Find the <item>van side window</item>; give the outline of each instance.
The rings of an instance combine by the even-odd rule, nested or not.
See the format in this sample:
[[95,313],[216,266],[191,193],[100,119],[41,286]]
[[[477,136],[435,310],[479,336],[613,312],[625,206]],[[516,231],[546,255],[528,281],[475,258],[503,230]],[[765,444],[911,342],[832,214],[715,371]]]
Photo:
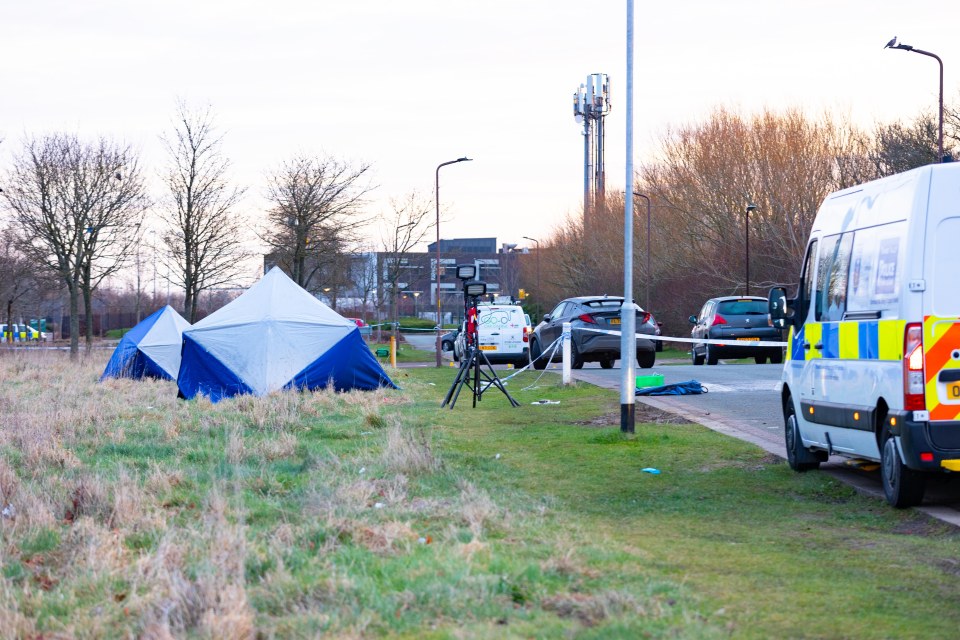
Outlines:
[[859,312],[880,312],[884,318],[896,317],[900,291],[898,274],[902,269],[903,238],[906,231],[906,223],[902,221],[858,230],[855,234],[851,256],[847,305],[848,311]]
[[821,247],[821,254],[817,277],[816,317],[817,321],[830,322],[841,321],[846,308],[848,275],[853,234],[849,233],[825,238]]
[[815,259],[817,255],[818,239],[813,239],[808,247],[801,274],[801,282],[796,304],[797,306],[794,312],[798,329],[806,321],[810,306],[811,299],[813,301],[815,276]]

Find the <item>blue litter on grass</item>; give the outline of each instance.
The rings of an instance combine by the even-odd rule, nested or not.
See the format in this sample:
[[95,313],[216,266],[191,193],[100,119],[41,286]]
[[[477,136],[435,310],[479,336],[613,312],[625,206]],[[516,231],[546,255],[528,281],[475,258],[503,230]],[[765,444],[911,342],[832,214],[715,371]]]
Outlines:
[[661,473],[658,469],[652,468],[645,468],[641,470],[643,472],[655,475],[659,475]]

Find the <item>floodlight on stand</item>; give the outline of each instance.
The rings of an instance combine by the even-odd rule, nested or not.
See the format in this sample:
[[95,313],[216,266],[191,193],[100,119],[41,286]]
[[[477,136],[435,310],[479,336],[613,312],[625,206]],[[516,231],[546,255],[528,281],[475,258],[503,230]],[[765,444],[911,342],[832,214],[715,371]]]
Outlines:
[[473,280],[476,276],[477,269],[475,264],[465,264],[463,265],[457,265],[456,270],[456,278],[466,281],[469,280]]
[[479,297],[485,295],[487,291],[487,283],[483,281],[468,281],[464,283],[464,294],[471,297]]

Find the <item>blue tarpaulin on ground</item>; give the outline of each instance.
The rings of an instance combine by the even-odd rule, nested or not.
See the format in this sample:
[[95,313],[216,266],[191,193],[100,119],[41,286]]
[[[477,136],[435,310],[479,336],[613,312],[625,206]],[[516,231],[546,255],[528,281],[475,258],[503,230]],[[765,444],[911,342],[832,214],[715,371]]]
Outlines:
[[709,390],[696,380],[690,380],[688,381],[641,389],[637,389],[635,395],[663,396],[668,395],[688,395],[705,393]]

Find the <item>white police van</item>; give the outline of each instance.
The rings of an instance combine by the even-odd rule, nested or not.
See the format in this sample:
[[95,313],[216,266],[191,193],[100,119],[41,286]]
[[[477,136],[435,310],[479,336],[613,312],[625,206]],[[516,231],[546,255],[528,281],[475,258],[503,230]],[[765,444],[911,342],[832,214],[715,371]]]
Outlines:
[[960,208],[960,164],[947,163],[919,168],[830,194],[819,209],[810,233],[796,298],[787,301],[784,288],[773,288],[769,301],[771,322],[790,329],[782,392],[786,447],[790,466],[798,472],[816,468],[832,454],[880,462],[885,499],[897,508],[921,503],[928,473],[960,472]]
[[[529,337],[530,331],[529,318],[523,311],[522,306],[510,304],[479,304],[477,321],[478,347],[484,353],[491,364],[512,364],[519,368],[529,364]],[[454,359],[459,360],[465,355],[465,322],[455,340],[454,351]]]

